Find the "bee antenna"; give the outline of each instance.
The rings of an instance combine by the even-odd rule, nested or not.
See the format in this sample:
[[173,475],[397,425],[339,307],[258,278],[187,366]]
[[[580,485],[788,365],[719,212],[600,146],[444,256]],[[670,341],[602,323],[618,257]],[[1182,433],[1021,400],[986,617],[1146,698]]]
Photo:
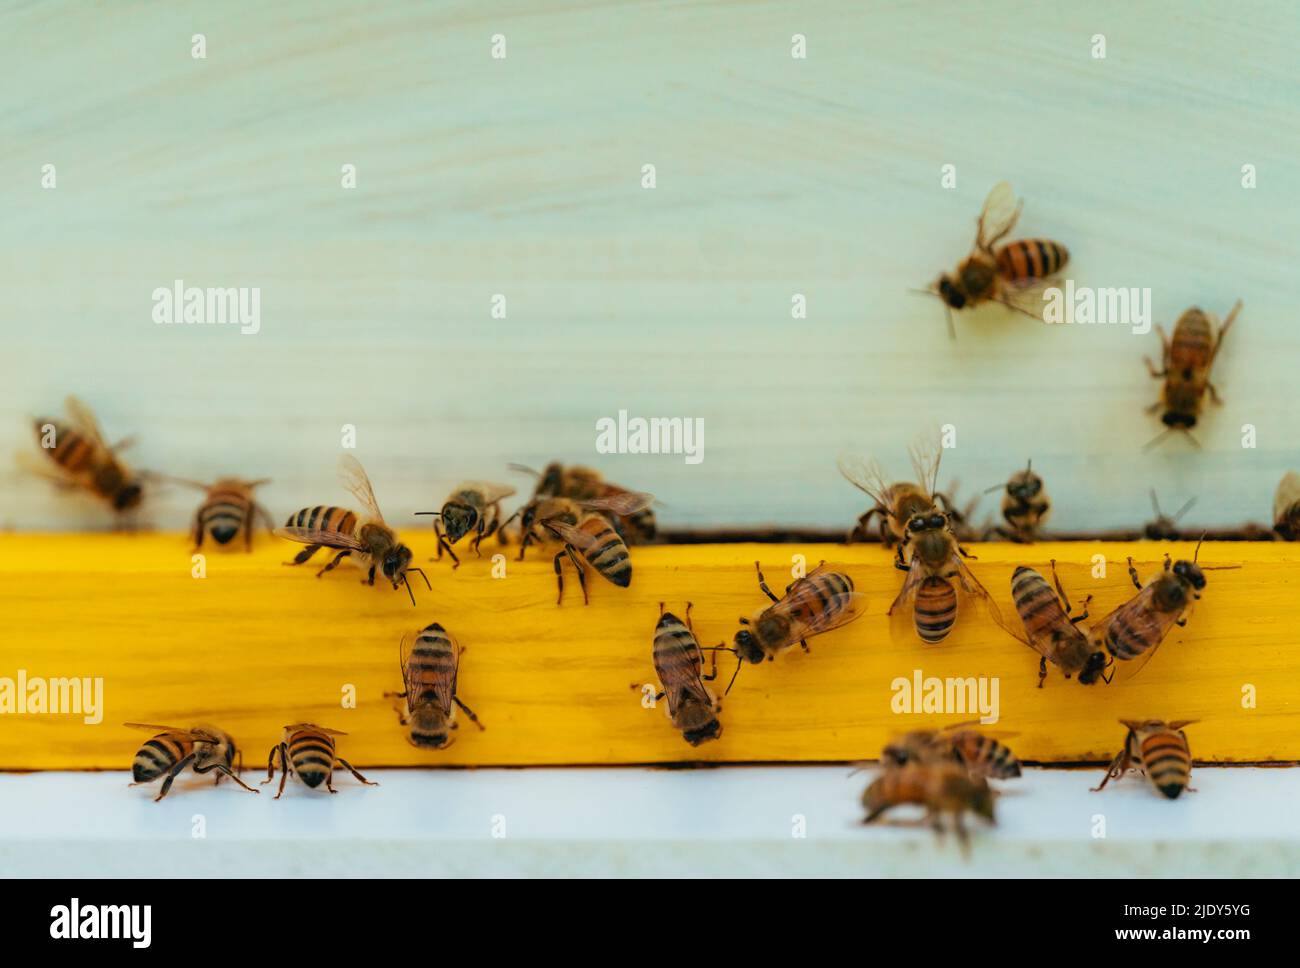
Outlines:
[[1154,488],[1151,488],[1149,492],[1151,502],[1154,512],[1158,518],[1162,516],[1156,492]]
[[737,667],[729,683],[727,688],[724,692],[724,697],[727,696],[733,687],[740,670],[743,663],[743,659],[740,655],[739,650],[728,650],[733,651],[737,658]]
[[1194,496],[1188,500],[1172,518],[1176,523],[1191,507],[1195,505],[1198,497]]
[[981,493],[988,494],[992,493],[996,491],[1005,489],[1006,485],[1005,483],[1000,483],[986,489]]
[[1195,564],[1198,558],[1200,548],[1206,536],[1207,532],[1203,532],[1195,548],[1193,562]]
[[413,607],[416,607],[416,601],[408,578],[404,574],[403,579],[403,585],[407,588]]
[[514,471],[528,474],[534,477],[540,477],[541,473],[534,469],[522,464],[512,462],[507,465],[508,469]]
[[408,573],[414,572],[420,574],[422,578],[425,582],[428,589],[431,591],[431,585],[428,580],[427,577],[421,568],[408,568]]
[[[1156,436],[1143,447],[1142,452],[1145,453],[1156,447],[1175,431],[1175,428],[1169,428]],[[1190,433],[1187,435],[1190,437]]]
[[442,512],[438,511],[431,511],[429,512],[415,512],[414,515],[417,516],[440,516]]

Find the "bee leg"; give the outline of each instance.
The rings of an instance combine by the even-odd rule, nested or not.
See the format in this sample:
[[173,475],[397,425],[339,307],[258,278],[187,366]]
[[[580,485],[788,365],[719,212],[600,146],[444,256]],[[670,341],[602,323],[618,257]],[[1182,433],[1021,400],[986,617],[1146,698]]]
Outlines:
[[1133,565],[1133,560],[1131,556],[1127,559],[1128,567],[1128,571],[1131,579],[1135,587],[1140,591],[1142,589],[1140,578],[1136,569]]
[[375,781],[369,781],[363,776],[347,761],[339,757],[336,762],[348,770],[357,780],[366,785],[380,785]]
[[289,762],[287,754],[287,750],[283,742],[278,746],[281,762],[281,774],[279,787],[276,795],[274,799],[279,799],[283,793],[290,770]]
[[760,588],[767,596],[771,601],[776,602],[780,600],[776,595],[772,593],[765,580],[762,572],[760,563],[756,561],[755,563],[758,580]]
[[1040,659],[1038,683],[1038,688],[1043,688],[1047,673],[1047,661],[1045,656],[1039,658]]
[[[689,631],[694,635],[691,617],[691,613],[693,606],[693,602],[687,602],[687,605],[685,613],[686,623]],[[662,602],[661,604],[661,615],[662,613]]]
[[520,550],[517,560],[522,561],[524,558],[524,553],[531,542],[532,538],[531,533],[526,533],[522,536]]
[[323,547],[322,545],[309,545],[298,553],[292,561],[283,563],[287,565],[299,565],[304,563]]
[[805,653],[811,652],[805,639],[800,639],[800,645],[802,649]]
[[188,766],[192,763],[195,758],[195,753],[191,753],[176,763],[176,764],[168,773],[161,789],[157,796],[154,798],[154,802],[158,802],[166,796],[170,789],[175,778]]
[[237,775],[224,766],[220,765],[215,767],[221,774],[230,778],[242,788],[246,791],[256,793],[260,792],[244,783]]
[[585,571],[574,549],[570,546],[566,545],[564,549],[575,569],[584,598],[584,606],[589,604],[588,592],[585,580]]
[[200,515],[196,513],[193,524],[193,533],[194,547],[193,551],[196,552],[200,550],[202,546],[204,535],[204,530],[202,526]]
[[1085,599],[1083,605],[1083,610],[1080,615],[1071,618],[1070,620],[1072,624],[1076,624],[1087,619],[1089,616],[1088,608],[1093,596],[1090,593]]
[[400,693],[384,692],[384,698],[395,698],[394,708],[398,715],[400,724],[404,726],[409,724],[409,719],[406,709],[406,702],[407,694],[404,692]]
[[969,553],[962,547],[958,544],[957,549],[960,555],[964,558],[974,560],[978,560],[977,556],[972,555]]
[[1116,778],[1126,771],[1131,763],[1126,739],[1126,745],[1116,756],[1108,768],[1106,775],[1098,787],[1092,788],[1091,792],[1100,792],[1112,778]]
[[272,747],[268,755],[267,779],[261,781],[260,785],[264,785],[270,782],[274,778],[275,762],[275,756],[280,747],[278,745]]
[[376,565],[372,564],[369,569],[367,578],[362,580],[365,583],[373,587],[375,582]]
[[451,545],[447,540],[445,535],[438,535],[438,558],[440,559],[444,548],[453,561],[453,569],[458,568],[460,563],[459,559],[452,549]]
[[1220,397],[1214,384],[1210,383],[1207,385],[1212,401],[1217,405],[1222,406],[1223,402],[1222,398]]
[[317,574],[318,578],[337,567],[343,559],[351,554],[351,550],[345,549],[337,554],[334,559],[320,570]]
[[1149,356],[1144,356],[1144,361],[1148,369],[1150,375],[1154,378],[1163,378],[1167,375],[1165,370],[1160,370],[1158,371]]
[[556,553],[553,560],[553,566],[557,581],[558,592],[557,599],[557,606],[562,604],[563,592],[564,585],[562,569],[562,562],[564,555],[564,550]]
[[469,707],[460,700],[458,696],[453,696],[453,700],[456,704],[466,715],[482,732],[486,727],[482,725],[477,716]]

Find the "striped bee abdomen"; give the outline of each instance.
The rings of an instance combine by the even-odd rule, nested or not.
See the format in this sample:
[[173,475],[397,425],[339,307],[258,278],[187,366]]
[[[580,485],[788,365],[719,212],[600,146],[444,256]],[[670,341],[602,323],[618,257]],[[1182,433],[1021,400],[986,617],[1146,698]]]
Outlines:
[[914,622],[917,633],[924,643],[934,644],[943,641],[955,623],[957,614],[957,596],[955,587],[945,577],[931,576],[923,580],[916,592],[914,604]]
[[1137,744],[1137,756],[1144,772],[1156,789],[1168,798],[1177,798],[1189,784],[1191,767],[1191,757],[1186,738],[1175,730],[1164,730],[1144,735]]
[[1033,639],[1041,635],[1050,635],[1056,620],[1063,611],[1055,592],[1037,571],[1021,565],[1013,572],[1012,585],[1013,602],[1025,626],[1028,636]]
[[174,736],[164,733],[153,737],[140,748],[133,761],[132,771],[134,783],[146,783],[152,781],[170,770],[193,750],[193,746],[191,742],[178,739]]
[[37,420],[36,425],[37,438],[44,438],[42,428],[47,425],[54,427],[54,447],[43,448],[50,458],[71,474],[80,474],[93,471],[97,460],[98,446],[65,424],[54,420]]
[[1154,612],[1146,609],[1124,608],[1115,616],[1106,629],[1105,640],[1106,649],[1117,659],[1129,660],[1147,651],[1159,643],[1164,633],[1164,629]]
[[295,731],[288,741],[288,750],[289,760],[298,776],[309,788],[316,788],[332,774],[335,757],[335,743],[333,737],[317,729],[306,728]]
[[1000,248],[996,254],[999,271],[1009,281],[1016,282],[1047,277],[1061,270],[1068,261],[1068,251],[1064,246],[1049,240],[1029,239],[1010,242]]
[[230,486],[217,486],[210,491],[198,513],[199,527],[219,544],[228,544],[246,527],[251,527],[252,501],[246,488]]
[[1009,747],[997,740],[973,730],[963,730],[953,734],[951,740],[954,751],[971,773],[994,779],[1005,779],[1021,776],[1021,765]]
[[442,626],[435,621],[421,631],[412,647],[407,663],[407,675],[411,693],[409,700],[412,704],[442,700],[450,703],[449,697],[440,697],[439,685],[455,676],[456,670],[456,658],[452,641]]
[[593,540],[590,547],[581,549],[581,553],[594,569],[610,582],[620,587],[629,587],[632,576],[632,567],[627,547],[611,524],[602,516],[592,515],[583,519],[578,526],[580,530],[586,532]]
[[661,682],[667,690],[671,685],[686,679],[698,677],[702,669],[702,655],[696,638],[682,621],[672,613],[664,612],[656,628],[653,646],[653,661]]
[[304,508],[289,518],[286,526],[314,530],[335,532],[350,535],[354,534],[357,526],[357,516],[351,511],[340,507],[317,506],[309,508]]
[[817,572],[809,575],[795,583],[788,592],[786,600],[789,604],[790,611],[796,620],[806,625],[811,624],[820,617],[824,623],[831,620],[846,608],[849,602],[854,588],[851,578],[839,572]]

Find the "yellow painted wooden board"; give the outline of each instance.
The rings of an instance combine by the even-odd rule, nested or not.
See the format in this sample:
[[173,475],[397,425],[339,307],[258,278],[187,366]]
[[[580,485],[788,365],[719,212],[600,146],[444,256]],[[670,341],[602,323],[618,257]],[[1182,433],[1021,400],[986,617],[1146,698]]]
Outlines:
[[[633,586],[623,591],[593,577],[590,607],[583,607],[571,572],[565,605],[557,608],[549,553],[516,564],[509,548],[506,578],[492,578],[490,560],[469,558],[455,574],[444,564],[426,564],[434,590],[417,589],[418,608],[399,590],[363,587],[350,567],[316,580],[312,567],[281,567],[300,546],[262,537],[254,554],[211,553],[205,579],[192,578],[188,543],[181,535],[7,535],[0,539],[0,676],[103,677],[106,708],[102,725],[86,725],[78,716],[0,715],[0,769],[126,768],[142,735],[119,725],[126,721],[218,724],[236,736],[251,764],[262,762],[284,723],[308,720],[349,732],[339,751],[359,766],[655,763],[679,761],[843,761],[875,756],[886,739],[904,729],[971,718],[892,713],[892,681],[914,675],[995,677],[999,684],[1000,723],[1022,758],[1037,761],[1102,760],[1113,754],[1123,738],[1117,717],[1194,718],[1189,737],[1198,760],[1300,760],[1300,548],[1284,544],[1224,543],[1202,547],[1201,564],[1244,567],[1208,573],[1208,588],[1187,628],[1175,631],[1133,682],[1087,688],[1051,672],[1045,689],[1037,690],[1037,655],[991,626],[967,623],[939,647],[892,644],[884,615],[903,577],[880,546],[714,545],[635,547]],[[670,727],[662,709],[644,709],[630,684],[652,682],[651,641],[661,599],[678,610],[690,599],[702,644],[731,640],[740,617],[764,606],[752,565],[760,557],[773,588],[784,587],[795,554],[841,564],[868,598],[867,615],[845,629],[811,640],[811,650],[745,669],[724,707],[722,739],[693,750]],[[459,692],[488,727],[481,733],[463,720],[456,745],[437,753],[410,747],[383,692],[400,688],[397,660],[399,636],[436,619],[465,646]],[[1191,545],[1078,543],[1028,546],[977,544],[972,568],[1010,616],[1009,577],[1016,563],[1043,566],[1053,556],[1074,602],[1092,592],[1095,618],[1133,594],[1123,562],[1132,553],[1144,577],[1158,567],[1165,549],[1190,557]],[[433,548],[428,531],[407,534],[420,559]],[[1108,557],[1106,578],[1090,577],[1094,553]],[[341,708],[347,687],[356,689],[357,708]],[[1243,707],[1244,687],[1257,693],[1256,708]]]

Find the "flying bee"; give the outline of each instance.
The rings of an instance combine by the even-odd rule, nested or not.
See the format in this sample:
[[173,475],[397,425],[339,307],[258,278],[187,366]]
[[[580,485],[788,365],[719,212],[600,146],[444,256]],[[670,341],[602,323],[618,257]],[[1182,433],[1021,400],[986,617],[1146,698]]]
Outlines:
[[1041,239],[1016,240],[997,245],[1016,226],[1023,203],[1016,201],[1010,184],[1004,181],[995,185],[987,196],[979,220],[974,248],[952,275],[942,273],[927,293],[936,295],[944,302],[950,338],[956,338],[952,311],[974,307],[986,301],[995,301],[1015,310],[1037,318],[1042,318],[1019,304],[1027,296],[1042,288],[1066,266],[1069,255],[1065,246],[1053,241]]
[[110,445],[105,439],[95,416],[88,406],[74,396],[68,396],[65,402],[69,420],[65,422],[49,418],[37,418],[34,423],[39,445],[55,466],[21,458],[26,468],[64,487],[84,490],[104,501],[117,513],[131,512],[140,505],[144,494],[144,476],[135,472],[116,455],[132,443],[131,437]]
[[399,647],[399,662],[405,690],[400,693],[385,693],[386,697],[395,698],[400,723],[408,728],[408,738],[412,745],[428,749],[442,749],[452,744],[452,731],[458,728],[455,718],[456,706],[481,730],[485,729],[474,712],[457,695],[458,668],[462,651],[456,640],[436,621],[422,629],[410,644],[408,634],[402,637]]
[[203,490],[206,496],[195,514],[191,529],[195,552],[202,547],[206,537],[223,546],[228,546],[242,534],[245,551],[251,551],[256,518],[260,517],[268,529],[274,532],[274,523],[267,511],[255,501],[253,491],[258,487],[268,483],[270,479],[246,480],[235,478],[221,478],[210,484],[159,474],[160,480],[181,484]]
[[356,513],[343,508],[320,506],[302,509],[290,517],[285,527],[275,530],[276,535],[309,545],[287,564],[302,565],[323,547],[338,551],[334,558],[317,573],[317,578],[336,567],[347,557],[354,556],[361,568],[368,569],[368,576],[362,582],[374,586],[377,569],[391,582],[394,590],[405,584],[414,607],[415,601],[407,573],[418,573],[432,590],[422,569],[411,566],[412,553],[385,523],[366,473],[354,456],[347,454],[340,459],[343,484],[362,505],[368,517],[359,522]]
[[165,780],[154,802],[165,798],[177,776],[188,767],[198,774],[217,773],[213,783],[219,783],[223,776],[228,776],[244,789],[255,793],[260,792],[244,784],[234,769],[237,755],[240,761],[238,772],[242,772],[242,757],[230,735],[215,727],[203,725],[190,729],[128,722],[127,727],[155,732],[154,736],[140,747],[133,761],[133,785],[147,784],[165,775]]
[[1158,371],[1148,356],[1144,358],[1151,376],[1164,381],[1160,399],[1147,410],[1152,413],[1160,413],[1161,419],[1168,429],[1149,442],[1145,449],[1155,447],[1174,431],[1182,431],[1196,444],[1189,431],[1198,423],[1207,389],[1215,404],[1223,403],[1210,379],[1211,369],[1227,332],[1243,306],[1239,299],[1221,326],[1213,315],[1194,307],[1185,311],[1176,322],[1172,340],[1167,337],[1162,327],[1156,326],[1162,345],[1162,368]]
[[451,547],[471,531],[475,532],[470,546],[477,556],[481,541],[495,533],[502,523],[500,501],[516,493],[514,487],[484,482],[466,482],[459,485],[445,501],[439,512],[416,512],[417,516],[424,515],[435,515],[434,529],[437,536],[437,558],[441,559],[444,548],[453,560],[453,569],[459,566],[459,560]]
[[685,623],[671,612],[665,612],[661,603],[661,615],[656,627],[653,644],[653,662],[663,691],[656,696],[656,701],[667,698],[666,712],[674,727],[682,732],[683,738],[693,746],[718,738],[723,730],[718,715],[722,705],[705,684],[717,678],[717,648],[712,649],[711,672],[704,675],[702,651],[691,625],[691,604],[687,603]]
[[910,762],[903,766],[885,769],[864,791],[862,803],[866,813],[863,823],[873,823],[886,811],[898,805],[909,804],[923,806],[927,820],[937,833],[942,833],[944,815],[948,816],[964,849],[968,844],[968,834],[963,822],[964,813],[972,812],[989,823],[994,823],[994,801],[996,795],[983,776],[971,773],[963,764],[950,760],[937,759],[918,762]]
[[[601,474],[593,469],[577,465],[565,466],[553,461],[540,472],[520,464],[510,464],[510,469],[531,475],[538,480],[531,501],[516,513],[521,517],[522,530],[526,533],[530,530],[538,502],[547,497],[560,497],[578,501],[588,501],[622,495],[639,493],[605,480]],[[653,540],[657,532],[657,523],[651,504],[628,513],[613,515],[612,522],[625,542]]]
[[1012,635],[1040,653],[1038,687],[1042,689],[1047,673],[1048,661],[1057,666],[1066,678],[1077,675],[1079,683],[1090,685],[1102,678],[1109,661],[1107,653],[1078,628],[1078,624],[1090,617],[1087,609],[1092,596],[1085,599],[1082,613],[1071,617],[1072,607],[1056,573],[1056,564],[1053,558],[1051,566],[1055,591],[1037,571],[1024,566],[1017,567],[1011,578],[1012,597],[1025,631],[1023,638],[1007,628]]
[[652,495],[625,492],[604,497],[581,501],[564,498],[544,498],[537,504],[534,516],[521,544],[520,558],[535,536],[550,537],[562,543],[562,549],[554,555],[553,563],[558,587],[557,605],[562,603],[564,585],[562,563],[566,556],[577,573],[585,604],[589,603],[584,562],[609,582],[620,587],[629,587],[632,577],[632,565],[626,544],[613,526],[607,514],[630,514],[653,501]]
[[[1204,571],[1216,569],[1196,563],[1202,542],[1198,541],[1193,560],[1172,561],[1169,555],[1165,555],[1163,569],[1143,585],[1130,556],[1128,560],[1128,572],[1138,594],[1111,612],[1089,630],[1088,638],[1094,648],[1104,647],[1114,659],[1123,661],[1138,660],[1128,677],[1136,674],[1154,654],[1173,626],[1184,627],[1206,584]],[[1222,569],[1240,566],[1217,566]]]
[[1041,477],[1032,471],[1032,460],[1024,470],[1016,472],[1006,483],[989,489],[986,493],[1004,490],[1001,512],[1007,527],[995,526],[993,533],[1019,543],[1029,543],[1036,539],[1051,513],[1051,504]]
[[976,723],[965,723],[939,730],[918,730],[903,734],[884,748],[880,762],[884,768],[896,768],[912,763],[924,763],[940,761],[954,761],[963,765],[972,776],[988,779],[1005,779],[1019,777],[1021,773],[1021,764],[1009,747],[991,734],[970,727]]
[[1192,761],[1188,742],[1183,729],[1197,720],[1177,721],[1170,723],[1155,719],[1142,721],[1120,720],[1128,730],[1123,747],[1109,766],[1102,782],[1093,792],[1101,791],[1110,780],[1119,778],[1132,767],[1139,769],[1157,792],[1170,799],[1176,799],[1185,790],[1196,792],[1189,784]]
[[757,664],[766,659],[770,661],[796,644],[808,651],[807,638],[836,629],[860,617],[865,608],[866,596],[855,591],[852,579],[846,574],[826,569],[825,562],[820,562],[817,568],[786,586],[784,597],[777,597],[766,584],[759,561],[755,563],[759,587],[773,603],[751,618],[740,617],[740,623],[746,627],[735,633],[734,650],[740,661]]
[[1172,516],[1166,515],[1162,512],[1154,488],[1149,493],[1156,518],[1143,527],[1143,535],[1147,540],[1162,541],[1174,541],[1182,539],[1182,532],[1178,529],[1178,524],[1182,517],[1194,506],[1197,500],[1194,496],[1184,503],[1180,509]]
[[907,523],[915,516],[943,510],[954,514],[948,495],[936,493],[938,469],[941,455],[939,449],[928,445],[911,447],[911,458],[917,483],[905,482],[887,483],[879,463],[841,458],[837,464],[843,477],[873,500],[874,504],[859,519],[847,539],[849,543],[866,539],[872,516],[879,516],[880,541],[888,549],[907,540]]
[[1274,530],[1283,539],[1292,541],[1300,539],[1300,474],[1290,470],[1279,483],[1274,500]]
[[280,758],[281,779],[275,799],[279,799],[283,793],[288,775],[292,772],[309,788],[316,789],[323,781],[330,794],[339,792],[332,787],[333,770],[339,765],[345,768],[364,785],[379,785],[363,776],[345,760],[337,756],[335,737],[348,734],[309,723],[300,723],[285,726],[282,741],[271,749],[268,758],[268,776],[261,784],[270,783],[274,776],[276,755]]

